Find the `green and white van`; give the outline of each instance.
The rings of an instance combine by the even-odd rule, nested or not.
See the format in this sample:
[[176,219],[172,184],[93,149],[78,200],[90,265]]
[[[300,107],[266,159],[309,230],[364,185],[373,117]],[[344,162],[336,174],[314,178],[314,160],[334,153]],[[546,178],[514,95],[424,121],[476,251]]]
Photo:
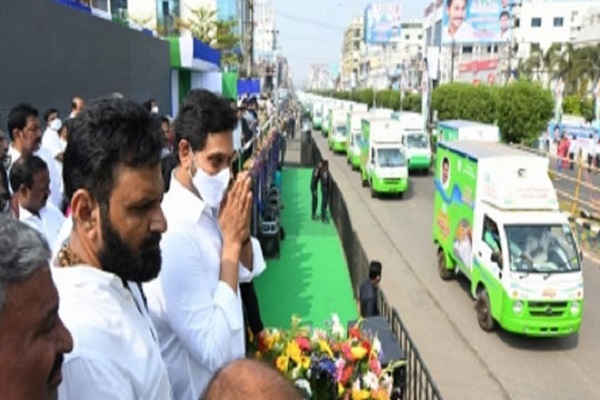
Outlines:
[[323,101],[319,99],[315,99],[312,104],[312,121],[313,129],[317,130],[321,130],[322,129],[323,121]]
[[508,331],[529,336],[562,336],[579,332],[581,324],[584,302],[584,282],[580,252],[567,217],[560,212],[556,192],[548,175],[549,159],[496,143],[477,141],[456,141],[438,144],[436,158],[433,240],[437,247],[438,269],[442,279],[449,279],[460,273],[469,279],[471,295],[475,298],[478,322],[482,330],[491,331],[496,324]]
[[500,134],[498,126],[465,120],[449,120],[447,121],[439,121],[437,127],[437,142],[448,142],[458,140],[468,140],[500,142]]
[[364,186],[368,185],[371,189],[371,196],[376,197],[380,194],[395,194],[401,198],[408,187],[408,171],[405,150],[401,143],[399,122],[388,118],[369,117],[361,120],[361,161],[360,165],[361,179]]
[[368,118],[371,114],[367,111],[351,111],[347,113],[347,123],[346,150],[347,161],[351,166],[353,170],[357,170],[360,168],[361,144],[360,144],[362,135],[361,124],[363,118]]
[[345,153],[347,146],[347,138],[348,134],[347,125],[347,119],[346,115],[347,111],[342,108],[332,108],[329,113],[329,126],[330,128],[328,136],[328,145],[331,150],[336,153]]
[[414,171],[420,171],[428,173],[431,167],[432,160],[432,156],[430,138],[429,134],[424,131],[425,124],[421,113],[402,111],[393,114],[392,118],[399,121],[401,126],[402,143],[406,149],[409,172]]

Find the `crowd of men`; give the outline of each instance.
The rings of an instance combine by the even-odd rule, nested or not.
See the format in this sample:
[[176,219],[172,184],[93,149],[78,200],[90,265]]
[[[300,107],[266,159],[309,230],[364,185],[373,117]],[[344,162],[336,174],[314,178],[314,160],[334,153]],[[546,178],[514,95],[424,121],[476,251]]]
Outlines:
[[249,142],[258,123],[256,104],[251,100],[234,107],[227,99],[206,90],[192,90],[183,102],[175,119],[158,115],[158,106],[154,100],[141,104],[115,96],[85,104],[81,98],[73,99],[71,115],[63,121],[55,108],[42,115],[45,130],[42,134],[39,112],[29,104],[16,105],[8,115],[7,132],[10,142],[2,135],[0,146],[0,293],[0,385],[3,399],[169,399],[184,400],[247,398],[258,399],[298,399],[298,393],[280,374],[257,361],[246,360],[246,325],[259,335],[262,327],[252,282],[266,267],[259,243],[250,233],[252,197],[250,176],[234,167],[236,158],[245,156],[236,142]]

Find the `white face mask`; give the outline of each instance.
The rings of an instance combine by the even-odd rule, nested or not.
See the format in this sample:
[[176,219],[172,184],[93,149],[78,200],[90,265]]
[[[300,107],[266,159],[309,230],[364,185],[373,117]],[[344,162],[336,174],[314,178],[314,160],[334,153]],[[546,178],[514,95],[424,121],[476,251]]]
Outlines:
[[158,114],[159,110],[160,109],[156,106],[155,106],[151,108],[151,112],[155,114]]
[[196,172],[192,177],[192,183],[201,196],[202,200],[208,204],[212,209],[218,209],[222,201],[230,181],[230,168],[225,168],[215,175],[210,175],[203,171],[199,166],[198,168],[194,157],[193,162]]
[[58,132],[62,127],[62,122],[59,118],[55,118],[50,124],[50,128],[55,131]]

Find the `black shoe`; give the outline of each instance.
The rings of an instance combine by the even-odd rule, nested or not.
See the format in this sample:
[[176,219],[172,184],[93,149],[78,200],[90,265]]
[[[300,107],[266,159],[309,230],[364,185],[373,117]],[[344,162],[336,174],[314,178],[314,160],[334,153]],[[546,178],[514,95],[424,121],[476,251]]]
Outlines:
[[312,214],[312,219],[314,220],[318,220],[318,216],[317,218],[316,214]]
[[329,221],[327,217],[321,217],[321,221],[324,223],[328,223]]

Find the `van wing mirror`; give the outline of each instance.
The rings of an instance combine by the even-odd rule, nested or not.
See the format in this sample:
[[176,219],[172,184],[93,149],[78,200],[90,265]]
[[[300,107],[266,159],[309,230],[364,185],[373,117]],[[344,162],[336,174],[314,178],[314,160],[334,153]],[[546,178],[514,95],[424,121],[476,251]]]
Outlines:
[[490,258],[492,262],[497,263],[498,265],[502,264],[500,262],[500,252],[496,251],[492,253]]

